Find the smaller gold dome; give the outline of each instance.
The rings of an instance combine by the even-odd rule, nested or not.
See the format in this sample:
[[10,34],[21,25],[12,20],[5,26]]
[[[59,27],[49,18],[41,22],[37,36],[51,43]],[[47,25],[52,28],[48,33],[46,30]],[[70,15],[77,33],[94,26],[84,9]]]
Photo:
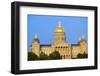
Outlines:
[[60,33],[64,32],[64,30],[60,21],[58,24],[58,26],[55,31],[55,32]]

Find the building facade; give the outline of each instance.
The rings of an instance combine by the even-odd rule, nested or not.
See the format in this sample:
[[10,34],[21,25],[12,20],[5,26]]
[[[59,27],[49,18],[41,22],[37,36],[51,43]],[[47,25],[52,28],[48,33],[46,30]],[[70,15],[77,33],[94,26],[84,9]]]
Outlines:
[[87,53],[87,43],[84,37],[83,36],[80,40],[79,39],[77,44],[67,44],[69,43],[65,40],[67,39],[66,36],[64,29],[62,26],[61,22],[59,22],[57,27],[55,31],[54,39],[52,44],[48,45],[40,45],[40,42],[36,34],[35,36],[32,43],[32,53],[37,54],[35,55],[40,56],[41,51],[42,52],[49,56],[49,55],[55,51],[59,52],[60,55],[62,59],[66,59],[77,58],[77,55],[80,54]]

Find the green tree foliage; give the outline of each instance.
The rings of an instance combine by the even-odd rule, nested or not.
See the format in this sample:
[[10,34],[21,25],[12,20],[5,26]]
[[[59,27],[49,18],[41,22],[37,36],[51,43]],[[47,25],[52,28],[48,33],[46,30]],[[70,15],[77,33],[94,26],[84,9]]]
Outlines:
[[50,60],[61,59],[61,57],[59,53],[59,52],[56,51],[52,53],[51,52],[50,56],[46,55],[45,53],[41,52],[39,57],[35,54],[31,52],[28,53],[28,59],[29,61],[36,60]]
[[49,60],[51,58],[45,54],[46,53],[41,52],[40,55],[40,60]]
[[61,57],[59,53],[60,52],[55,51],[54,52],[50,54],[50,58],[53,59],[61,59]]
[[28,52],[28,59],[29,61],[34,60],[39,60],[39,57],[35,54],[31,52]]
[[88,58],[88,54],[84,53],[83,54],[79,54],[78,53],[77,58]]

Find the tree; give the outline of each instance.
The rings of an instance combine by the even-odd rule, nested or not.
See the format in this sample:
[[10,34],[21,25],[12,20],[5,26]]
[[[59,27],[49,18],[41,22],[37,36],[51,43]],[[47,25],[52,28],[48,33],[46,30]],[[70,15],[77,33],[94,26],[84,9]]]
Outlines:
[[61,57],[59,53],[60,52],[55,51],[54,52],[49,55],[49,56],[42,52],[41,51],[39,58],[35,53],[29,52],[28,53],[28,59],[29,61],[36,60],[48,60],[61,59]]
[[28,59],[29,61],[34,60],[39,60],[39,57],[35,54],[31,52],[28,52]]
[[84,53],[83,54],[79,54],[78,53],[77,58],[88,58],[88,54]]
[[50,54],[50,58],[53,59],[61,59],[61,57],[59,53],[60,52],[55,51],[54,52]]
[[40,58],[38,59],[43,60],[49,60],[50,59],[49,56],[48,57],[45,53],[41,52],[40,54]]

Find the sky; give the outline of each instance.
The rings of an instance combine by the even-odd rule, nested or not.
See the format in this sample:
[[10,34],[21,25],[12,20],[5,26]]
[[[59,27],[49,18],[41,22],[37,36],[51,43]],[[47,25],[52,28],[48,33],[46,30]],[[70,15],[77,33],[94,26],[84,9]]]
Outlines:
[[58,16],[42,15],[30,15],[30,13],[27,17],[28,21],[28,48],[30,48],[30,46],[32,42],[32,41],[34,38],[34,37],[36,33],[40,42],[40,44],[52,44],[53,42],[54,37],[55,33],[54,33],[56,28],[57,28],[59,20],[60,21],[62,22],[62,26],[64,29],[66,36],[66,41],[70,44],[77,44],[77,43],[80,37],[81,38],[83,35],[86,39],[87,41],[88,37],[87,36],[88,32],[88,17],[70,16]]

